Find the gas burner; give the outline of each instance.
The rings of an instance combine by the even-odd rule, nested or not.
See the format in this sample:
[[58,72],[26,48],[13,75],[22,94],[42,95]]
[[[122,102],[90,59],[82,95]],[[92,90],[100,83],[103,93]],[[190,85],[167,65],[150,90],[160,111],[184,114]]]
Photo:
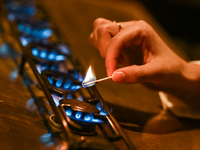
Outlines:
[[21,43],[25,48],[28,44],[33,43],[43,43],[48,44],[49,42],[49,40],[44,38],[40,39],[42,38],[33,38],[32,36],[28,35],[20,35],[19,38],[21,42]]
[[74,92],[65,92],[64,95],[61,96],[59,95],[52,94],[52,97],[57,107],[59,106],[59,104],[60,100],[64,98],[69,99],[75,99],[79,101],[84,101],[84,97],[83,96],[80,92],[76,91],[72,91]]
[[57,43],[56,46],[60,51],[61,52],[64,54],[69,56],[72,55],[71,52],[70,48],[65,44],[63,43]]
[[39,62],[54,62],[54,63],[66,60],[66,58],[67,56],[60,52],[59,49],[58,49],[50,44],[37,43],[38,44],[33,44],[30,46],[31,52],[31,56],[32,54],[33,59]]
[[39,73],[40,73],[45,70],[56,70],[61,72],[65,72],[69,71],[70,75],[71,74],[73,73],[69,70],[71,69],[75,70],[73,72],[78,79],[78,73],[74,73],[77,72],[68,55],[65,54],[61,52],[59,48],[59,44],[46,42],[40,42],[38,43],[30,43],[27,47],[27,53],[29,54],[36,65],[36,67]]
[[12,1],[5,1],[6,3],[6,7],[8,11],[7,17],[10,22],[12,22],[16,20],[23,20],[25,18],[34,16],[37,12],[37,8],[33,5],[33,2],[21,1],[21,2],[14,0],[10,0]]
[[[74,99],[62,99],[58,102],[60,103],[59,106],[60,107],[64,108],[64,110],[66,114],[70,119],[71,120],[68,120],[69,127],[72,133],[83,135],[94,135],[96,131],[95,131],[97,123],[101,123],[103,121],[101,120],[95,119],[95,116],[99,114],[99,110],[94,106],[88,103]],[[54,132],[62,132],[62,128],[60,124],[56,121],[56,119],[54,115],[52,115],[49,117],[50,125],[54,128]]]
[[40,63],[38,63],[36,67],[38,72],[41,74],[43,70],[44,71],[49,71],[54,70],[61,71],[62,70],[59,64],[60,63],[54,63],[48,62],[50,63],[42,62]]
[[75,78],[75,75],[70,73],[66,73],[55,71],[43,71],[42,74],[42,76],[44,80],[48,86],[52,93],[54,93],[56,95],[63,96],[65,92],[74,91],[75,91],[81,88],[82,82],[81,82]]
[[[76,132],[75,131],[77,132],[75,133],[82,134],[86,132],[92,134],[95,132],[96,122],[97,124],[97,119],[95,119],[95,115],[99,114],[99,110],[94,106],[88,103],[81,101],[80,101],[73,99],[62,99],[61,101],[60,99],[60,104],[64,109],[67,116],[74,122],[82,127],[82,128],[77,131],[77,129],[72,132]],[[73,130],[74,128],[73,126],[69,127]],[[101,122],[100,120],[99,122]]]
[[43,20],[36,19],[32,17],[27,17],[29,18],[24,18],[20,20],[16,20],[17,24],[17,27],[20,32],[25,35],[28,35],[32,37],[37,39],[40,38],[49,38],[53,33],[52,29],[50,28],[50,24],[47,22]]

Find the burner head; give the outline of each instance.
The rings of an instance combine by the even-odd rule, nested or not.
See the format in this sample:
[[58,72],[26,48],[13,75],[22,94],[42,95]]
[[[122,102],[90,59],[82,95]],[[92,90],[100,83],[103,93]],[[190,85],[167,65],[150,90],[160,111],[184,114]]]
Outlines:
[[93,134],[95,133],[96,121],[93,121],[94,119],[95,114],[99,114],[99,110],[94,106],[88,103],[81,101],[80,101],[73,99],[62,99],[60,100],[60,104],[64,109],[65,111],[67,116],[74,122],[82,127],[83,128],[79,130],[70,125],[70,127],[73,131],[74,133],[79,134],[83,134],[81,135],[88,134]]
[[11,1],[7,0],[6,3],[6,9],[8,10],[8,14],[7,16],[8,20],[12,22],[12,21],[17,20],[23,20],[25,18],[34,16],[37,12],[37,8],[33,5],[35,4],[25,1],[20,1],[22,2],[13,0]]
[[73,91],[75,91],[81,88],[81,86],[82,82],[77,79],[77,77],[76,72],[72,72],[68,71],[67,73],[59,72],[60,71],[55,71],[51,70],[53,71],[43,71],[42,74],[43,78],[44,76],[45,81],[48,85],[49,89],[51,89],[51,92],[59,96],[60,96],[66,92]]
[[58,62],[66,60],[66,56],[62,54],[59,50],[47,47],[37,45],[36,47],[36,45],[31,47],[31,52],[33,59],[34,59],[39,62]]
[[74,111],[78,112],[79,111],[83,113],[90,113],[92,114],[99,113],[99,110],[94,106],[88,103],[83,101],[79,101],[74,99],[62,99],[61,101],[60,99],[60,104],[61,104],[65,107],[69,107]]
[[99,114],[99,110],[94,106],[88,103],[81,101],[80,101],[73,99],[63,99],[61,100],[60,101],[60,106],[61,104],[64,108],[67,116],[71,118],[74,121],[78,121],[79,123],[83,122],[82,123],[88,122],[91,123],[95,123],[93,122],[94,116],[95,114]]
[[38,43],[36,44],[43,43],[48,44],[49,42],[49,40],[44,38],[33,38],[32,36],[28,35],[27,35],[21,34],[23,35],[19,35],[21,36],[19,37],[21,42],[24,47],[26,47],[28,44],[33,43]]
[[17,27],[20,32],[25,35],[28,35],[34,38],[49,38],[53,33],[52,29],[50,28],[50,24],[47,22],[42,20],[36,19],[32,17],[27,17],[29,18],[24,18],[20,20],[17,20]]
[[57,63],[48,62],[50,63],[41,62],[43,63],[38,63],[37,67],[36,67],[39,73],[41,74],[41,72],[45,70],[48,71],[55,70],[59,70],[57,71],[61,70],[60,65]]
[[[71,54],[69,49],[67,49],[67,47],[60,43],[59,42],[51,43],[47,41],[43,40],[39,40],[38,42],[33,42],[28,45],[29,50],[30,49],[29,53],[30,55],[36,63],[41,62],[47,62],[45,63],[51,62],[55,63],[65,61],[67,61],[67,63],[70,63],[71,60],[70,59]],[[31,40],[29,36],[29,39],[28,37],[25,39],[28,43]],[[23,37],[24,39],[24,36],[20,36]],[[29,41],[27,40],[30,39]]]

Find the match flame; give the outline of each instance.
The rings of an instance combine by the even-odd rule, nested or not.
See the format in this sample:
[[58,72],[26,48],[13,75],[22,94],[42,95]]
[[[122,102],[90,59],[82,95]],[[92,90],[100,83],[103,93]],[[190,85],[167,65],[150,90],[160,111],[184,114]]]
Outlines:
[[89,82],[95,81],[96,79],[96,77],[91,68],[91,65],[88,70],[85,78],[83,82],[82,81],[82,86],[85,87],[93,86],[95,83],[90,84],[85,86],[84,84],[88,83]]

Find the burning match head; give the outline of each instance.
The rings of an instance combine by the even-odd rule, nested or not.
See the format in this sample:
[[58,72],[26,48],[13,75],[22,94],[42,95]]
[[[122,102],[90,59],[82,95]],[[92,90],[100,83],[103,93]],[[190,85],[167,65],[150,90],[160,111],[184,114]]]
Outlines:
[[93,86],[95,84],[96,80],[88,82],[82,84],[83,87]]
[[82,85],[83,87],[87,87],[92,86],[97,82],[101,82],[109,79],[112,79],[112,76],[107,77],[96,80],[96,78],[92,71],[91,70],[91,65],[90,68],[88,70],[86,77],[83,82]]
[[97,82],[97,83],[100,82],[110,79],[112,79],[112,76],[108,76],[110,77],[107,77],[96,80],[85,83],[84,82],[84,86],[92,85],[93,84]]
[[93,72],[91,68],[91,65],[88,70],[85,78],[83,82],[82,81],[82,86],[86,88],[86,87],[93,86],[95,84],[96,78],[96,77]]
[[93,86],[95,84],[96,80],[87,82],[84,83],[83,81],[82,86],[86,88],[86,87]]

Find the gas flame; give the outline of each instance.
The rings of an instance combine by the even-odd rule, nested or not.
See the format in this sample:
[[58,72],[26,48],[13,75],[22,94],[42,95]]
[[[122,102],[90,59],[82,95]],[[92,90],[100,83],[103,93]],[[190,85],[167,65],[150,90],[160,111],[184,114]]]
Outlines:
[[88,70],[85,78],[83,82],[82,81],[82,86],[85,87],[93,86],[95,83],[90,84],[86,86],[83,84],[97,80],[96,79],[96,77],[91,68],[91,65]]

